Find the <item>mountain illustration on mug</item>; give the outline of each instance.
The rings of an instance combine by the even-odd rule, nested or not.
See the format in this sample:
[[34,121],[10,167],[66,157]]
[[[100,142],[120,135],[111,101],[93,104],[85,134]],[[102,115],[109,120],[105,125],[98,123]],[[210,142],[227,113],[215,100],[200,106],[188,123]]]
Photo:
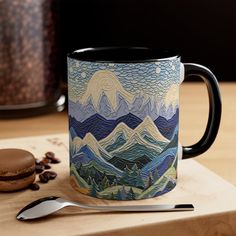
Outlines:
[[[123,64],[122,70],[118,69],[122,66],[105,63],[96,63],[96,69],[89,74],[85,69],[91,66],[92,62],[80,62],[69,59],[69,107],[70,147],[70,168],[72,185],[82,193],[99,198],[125,200],[143,199],[158,196],[171,190],[176,184],[176,176],[178,145],[178,119],[179,115],[178,98],[178,92],[179,80],[173,81],[157,79],[160,73],[165,75],[165,70],[159,65],[154,63],[148,63],[149,66],[155,69],[155,77],[145,80],[145,73],[140,76],[139,63],[133,65]],[[177,73],[174,62],[171,70]],[[163,93],[155,91],[160,91],[159,87],[162,87]],[[132,70],[132,75],[128,74]]]

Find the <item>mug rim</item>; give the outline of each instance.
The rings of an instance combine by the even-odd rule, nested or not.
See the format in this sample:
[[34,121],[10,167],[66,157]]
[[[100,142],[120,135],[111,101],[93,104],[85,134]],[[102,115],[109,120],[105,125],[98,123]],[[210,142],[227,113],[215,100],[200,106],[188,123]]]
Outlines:
[[[146,47],[129,47],[131,46],[123,47],[112,46],[110,47],[97,47],[85,48],[79,49],[67,54],[67,58],[83,61],[91,62],[112,63],[135,63],[156,62],[170,60],[180,58],[179,54],[172,50],[165,50],[156,48]],[[128,53],[132,51],[132,54]],[[116,53],[119,51],[119,54]]]

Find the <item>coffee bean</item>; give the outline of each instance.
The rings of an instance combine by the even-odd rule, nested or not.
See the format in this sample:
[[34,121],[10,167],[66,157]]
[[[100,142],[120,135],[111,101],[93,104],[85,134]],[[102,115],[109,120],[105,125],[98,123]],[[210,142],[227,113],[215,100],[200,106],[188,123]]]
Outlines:
[[52,161],[50,160],[46,158],[46,159],[41,160],[40,163],[40,164],[44,166]]
[[37,174],[42,173],[44,170],[44,166],[40,164],[38,164],[35,166],[35,170]]
[[[57,158],[56,158],[54,153],[52,152],[48,152],[44,154],[46,155],[45,156],[41,161],[38,159],[35,160],[36,167],[35,167],[37,175],[38,173],[39,175],[39,179],[41,183],[46,183],[50,180],[52,180],[56,178],[57,177],[57,173],[53,171],[44,171],[44,170],[52,168],[50,167],[52,166],[48,163],[55,164],[62,162]],[[38,187],[32,186],[32,188],[36,188]]]
[[49,159],[51,159],[55,158],[55,154],[52,152],[47,152],[46,154],[45,152],[45,157]]
[[47,152],[46,154],[45,152],[45,159],[44,157],[45,160],[48,159],[50,160],[50,163],[55,164],[62,162],[57,158],[55,157],[55,153],[51,152]]
[[45,176],[49,179],[51,180],[56,178],[57,177],[57,173],[53,171],[46,171],[42,174]]
[[52,165],[53,164],[57,164],[61,162],[58,158],[54,158],[52,159],[51,160]]
[[43,172],[43,174],[45,177],[46,178],[49,180],[51,179],[50,174],[48,171],[44,171],[46,172]]
[[49,178],[47,177],[48,176],[43,173],[39,175],[40,182],[43,183],[47,183],[49,180]]
[[30,184],[29,188],[34,191],[36,191],[40,189],[40,186],[38,184],[34,183],[33,183],[31,184]]
[[46,163],[44,166],[45,169],[51,169],[51,166],[50,165]]
[[51,159],[50,159],[46,157],[44,157],[43,160],[45,163],[51,163]]
[[57,173],[53,171],[50,171],[50,179],[55,179],[57,177]]
[[43,166],[45,165],[45,162],[44,161],[40,161],[40,165]]

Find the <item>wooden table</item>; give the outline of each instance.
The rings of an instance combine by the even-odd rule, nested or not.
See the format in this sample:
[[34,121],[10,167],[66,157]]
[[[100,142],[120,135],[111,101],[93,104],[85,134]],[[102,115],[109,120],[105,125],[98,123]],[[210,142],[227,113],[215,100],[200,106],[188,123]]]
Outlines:
[[[217,206],[217,197],[222,198],[224,191],[228,192],[225,197],[226,201],[220,206],[221,210],[225,209],[229,213],[223,216],[219,214],[214,217],[204,218],[198,217],[191,221],[178,221],[180,215],[171,214],[171,222],[168,227],[162,222],[168,215],[159,215],[149,214],[133,215],[133,220],[130,225],[127,224],[128,216],[121,217],[115,214],[106,215],[98,214],[97,219],[98,224],[96,229],[92,228],[88,229],[87,225],[94,223],[95,218],[86,214],[77,219],[83,220],[84,228],[81,225],[81,232],[77,231],[70,228],[66,228],[69,224],[67,219],[72,219],[76,223],[76,218],[64,218],[59,215],[57,219],[50,221],[57,235],[95,234],[104,235],[142,235],[159,235],[155,232],[162,232],[162,235],[169,235],[170,232],[176,232],[172,235],[205,235],[209,236],[214,235],[236,235],[236,228],[235,224],[236,216],[236,189],[219,178],[210,173],[208,180],[208,184],[213,184],[208,188],[216,191],[216,195],[212,195],[212,206],[208,208],[211,210]],[[236,83],[220,83],[223,102],[223,113],[220,131],[218,136],[214,144],[210,150],[195,159],[196,160],[232,184],[236,186],[236,159],[233,147],[235,146],[236,130],[236,107],[234,104],[236,100]],[[181,88],[180,127],[180,139],[183,145],[188,145],[194,143],[200,138],[204,130],[206,124],[208,113],[208,105],[206,87],[201,83],[184,83]],[[32,118],[13,120],[0,120],[0,139],[23,137],[63,133],[67,132],[67,115],[65,111],[61,113],[53,114]],[[17,229],[21,230],[28,229],[28,233],[33,233],[35,229],[39,230],[36,235],[48,235],[44,232],[52,233],[53,229],[47,229],[50,225],[44,225],[43,221],[39,221],[37,226],[35,222],[30,229],[29,224],[23,225],[18,222],[9,224],[14,228],[9,229],[9,235],[16,235]],[[18,199],[22,202],[25,201],[22,194],[18,196],[14,195],[3,195],[0,199],[4,200],[4,205],[0,205],[0,236],[1,234],[1,228],[5,234],[7,227],[7,221],[3,219],[10,207],[6,204],[11,203],[13,208],[17,208],[16,204],[12,203],[11,199]],[[201,180],[208,171],[199,166],[194,164],[193,172],[201,172]],[[174,197],[180,197],[177,192],[173,192],[166,199],[162,198],[159,202],[169,200]],[[52,187],[51,191],[57,191],[57,182],[51,186],[46,186],[43,190],[46,195],[46,190]],[[201,215],[201,203],[196,212],[195,216]],[[63,195],[67,196],[73,190],[69,189],[64,191]],[[180,164],[180,170],[186,168],[186,164]],[[119,221],[116,226],[113,225],[115,217]],[[213,183],[215,177],[220,185]],[[206,197],[199,200],[206,203]],[[134,226],[135,222],[144,227]],[[201,194],[196,192],[196,196],[201,198]],[[39,195],[32,193],[30,197]],[[80,200],[85,201],[83,197],[80,196]],[[187,212],[185,216],[191,216]],[[60,225],[64,227],[60,231]],[[187,174],[191,175],[191,170]],[[179,187],[182,188],[181,181]],[[92,204],[97,202],[92,200]],[[207,226],[207,230],[202,229]],[[59,181],[65,181],[59,178]]]

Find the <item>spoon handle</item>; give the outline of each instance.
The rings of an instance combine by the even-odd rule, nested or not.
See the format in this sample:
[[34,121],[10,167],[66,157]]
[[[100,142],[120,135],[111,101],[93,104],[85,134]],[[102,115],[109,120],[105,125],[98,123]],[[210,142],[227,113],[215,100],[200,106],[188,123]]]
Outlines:
[[178,211],[192,211],[194,210],[194,206],[191,204],[159,204],[157,205],[133,205],[113,206],[97,206],[95,205],[81,206],[82,208],[93,209],[103,211],[107,211],[126,212],[159,212]]

